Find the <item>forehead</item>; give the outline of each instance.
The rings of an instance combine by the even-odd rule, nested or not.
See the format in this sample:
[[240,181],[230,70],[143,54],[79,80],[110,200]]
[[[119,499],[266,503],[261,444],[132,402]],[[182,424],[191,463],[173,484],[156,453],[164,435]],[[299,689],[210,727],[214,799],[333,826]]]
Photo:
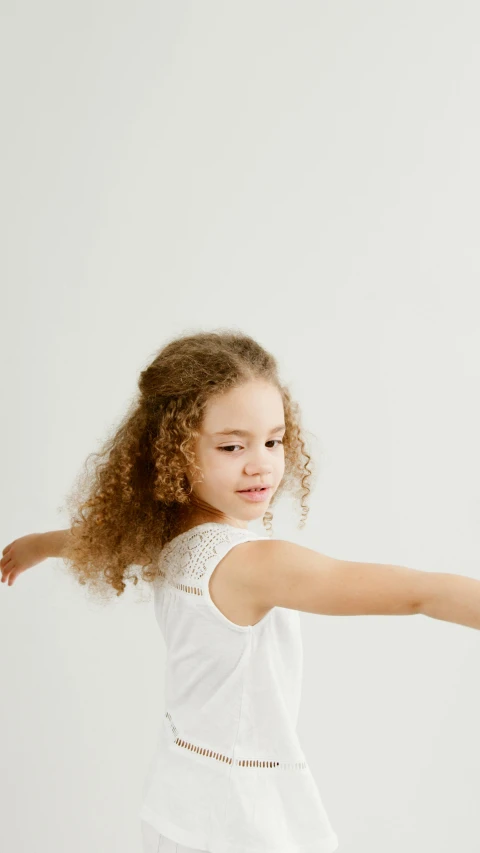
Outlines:
[[257,431],[271,430],[275,427],[284,423],[284,414],[283,401],[279,390],[269,383],[256,381],[249,383],[212,398],[207,404],[202,425],[202,432],[210,434],[229,431],[233,429],[253,433]]

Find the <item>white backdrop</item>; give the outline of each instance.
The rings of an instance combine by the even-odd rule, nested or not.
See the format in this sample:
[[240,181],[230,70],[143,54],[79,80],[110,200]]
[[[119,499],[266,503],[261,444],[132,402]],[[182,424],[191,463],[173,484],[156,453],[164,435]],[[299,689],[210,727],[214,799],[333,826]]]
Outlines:
[[[23,534],[69,526],[59,509],[87,455],[95,450],[136,393],[137,376],[168,337],[197,330],[233,327],[252,335],[276,355],[316,442],[319,477],[306,530],[297,530],[298,509],[286,502],[275,510],[274,533],[341,558],[389,563],[480,578],[479,231],[479,4],[430,0],[317,2],[268,0],[186,2],[3,0],[1,36],[2,90],[2,208],[1,548]],[[163,706],[164,647],[148,594],[142,603],[133,589],[107,607],[92,607],[59,560],[48,560],[1,588],[1,848],[11,853],[141,853],[137,812]],[[298,733],[340,843],[339,853],[477,853],[479,846],[479,634],[473,629],[424,617],[324,617],[303,613],[304,686]]]

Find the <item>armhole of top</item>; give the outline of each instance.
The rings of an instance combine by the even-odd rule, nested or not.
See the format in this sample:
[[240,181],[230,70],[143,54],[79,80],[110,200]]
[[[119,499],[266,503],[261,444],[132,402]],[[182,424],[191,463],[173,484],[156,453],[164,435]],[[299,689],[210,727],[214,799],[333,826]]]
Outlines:
[[236,546],[246,542],[269,538],[253,534],[240,538],[230,538],[215,545],[215,553],[206,558],[204,578],[203,593],[211,611],[222,623],[234,630],[240,632],[248,632],[256,628],[266,620],[274,608],[272,608],[257,622],[253,625],[240,625],[230,620],[217,606],[211,597],[209,588],[210,580],[216,568],[227,554]]

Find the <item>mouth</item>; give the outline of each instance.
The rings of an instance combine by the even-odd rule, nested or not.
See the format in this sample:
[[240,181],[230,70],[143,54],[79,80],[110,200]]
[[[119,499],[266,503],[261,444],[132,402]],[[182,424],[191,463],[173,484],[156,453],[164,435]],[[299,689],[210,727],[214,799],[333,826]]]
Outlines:
[[238,490],[242,493],[251,492],[256,491],[254,492],[267,491],[272,487],[268,486],[263,486],[261,487],[253,487],[249,489],[242,490]]
[[249,490],[239,490],[238,494],[244,497],[244,499],[251,501],[264,501],[269,498],[273,487],[266,487],[247,489]]

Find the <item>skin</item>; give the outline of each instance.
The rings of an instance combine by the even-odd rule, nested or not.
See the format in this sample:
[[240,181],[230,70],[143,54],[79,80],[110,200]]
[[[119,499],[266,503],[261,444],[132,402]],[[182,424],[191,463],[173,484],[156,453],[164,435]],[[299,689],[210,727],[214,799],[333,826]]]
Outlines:
[[[419,613],[438,619],[480,629],[480,581],[466,576],[422,571],[399,566],[340,560],[290,542],[272,540],[243,543],[242,550],[248,549],[249,559],[235,564],[237,548],[230,550],[216,568],[210,581],[210,592],[219,609],[232,621],[242,625],[254,625],[273,606],[329,615],[403,615]],[[271,428],[283,422],[283,403],[278,389],[264,381],[255,380],[209,401],[196,447],[196,458],[201,471],[201,481],[194,484],[193,498],[204,507],[192,506],[193,515],[187,528],[208,521],[218,521],[246,529],[249,522],[263,516],[284,475],[284,448],[278,441],[283,437],[283,430],[271,434]],[[61,556],[66,530],[23,536],[6,546],[1,560],[2,581],[11,586],[20,573],[50,556]],[[267,500],[257,503],[247,502],[236,491],[262,482],[271,483],[274,488]],[[212,435],[227,426],[247,429],[252,433],[247,437]],[[273,564],[276,568],[274,574],[267,568]]]
[[[266,381],[253,380],[209,401],[195,448],[196,459],[201,472],[201,481],[194,484],[185,530],[204,522],[215,521],[247,529],[250,522],[263,516],[284,475],[285,466],[283,444],[284,428],[273,432],[272,428],[284,423],[283,401],[277,388]],[[20,574],[47,558],[61,556],[68,529],[23,536],[4,547],[0,564],[2,574],[1,581],[11,586]],[[272,490],[263,502],[250,502],[241,497],[236,491],[262,484],[272,484]],[[226,427],[233,427],[250,431],[250,436],[225,435],[216,437],[212,434]],[[186,471],[190,484],[194,478]]]
[[[194,510],[187,528],[209,521],[216,521],[247,529],[249,522],[262,517],[282,479],[285,471],[284,451],[282,441],[286,429],[271,430],[284,422],[283,402],[278,388],[262,380],[251,380],[243,385],[209,401],[195,449],[197,463],[202,473],[202,481],[194,483],[192,498],[209,505],[212,509],[200,508]],[[238,491],[262,484],[271,484],[272,489],[267,498],[260,502],[251,502],[238,495]],[[213,435],[226,427],[247,430],[250,436],[226,435]],[[187,479],[192,483],[191,475],[187,471]]]

